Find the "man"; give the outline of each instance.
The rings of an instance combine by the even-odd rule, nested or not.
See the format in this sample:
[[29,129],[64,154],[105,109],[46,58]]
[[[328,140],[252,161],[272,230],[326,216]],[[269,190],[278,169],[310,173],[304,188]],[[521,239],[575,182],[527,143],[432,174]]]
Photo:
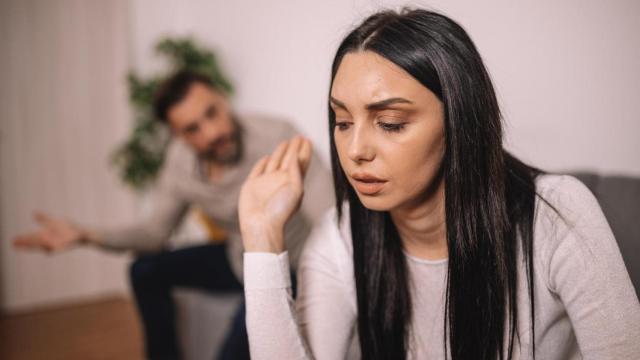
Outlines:
[[[285,122],[261,117],[236,117],[232,112],[227,97],[206,76],[183,70],[167,80],[158,91],[154,105],[157,118],[169,125],[174,138],[168,149],[167,156],[159,179],[156,205],[153,215],[145,221],[126,228],[116,229],[88,229],[70,222],[36,213],[36,219],[42,227],[39,232],[17,236],[14,242],[17,247],[41,248],[51,251],[61,250],[77,244],[89,244],[112,250],[133,250],[141,254],[131,266],[130,277],[136,300],[144,325],[147,356],[151,359],[173,359],[181,357],[175,333],[174,307],[170,291],[175,286],[205,289],[214,292],[242,291],[242,250],[237,213],[237,205],[240,187],[256,161],[263,156],[272,152],[278,143],[295,135],[294,129]],[[286,234],[287,247],[294,264],[310,229],[312,219],[317,219],[333,202],[330,174],[316,157],[309,169],[305,186],[307,190],[301,214],[288,223]],[[224,230],[227,240],[222,244],[210,244],[171,251],[164,251],[167,240],[191,205],[196,205]],[[243,307],[238,312],[219,358],[243,359],[249,357]]]

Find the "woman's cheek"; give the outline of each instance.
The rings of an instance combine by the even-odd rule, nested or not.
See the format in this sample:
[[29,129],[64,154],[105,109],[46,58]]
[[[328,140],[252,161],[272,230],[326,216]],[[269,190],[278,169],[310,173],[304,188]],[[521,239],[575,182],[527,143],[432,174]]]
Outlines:
[[420,168],[424,167],[424,164],[418,164],[414,162],[408,157],[395,159],[397,160],[393,162],[394,167],[391,172],[393,176],[398,192],[405,195],[411,195],[416,191],[416,187],[418,187],[424,171]]

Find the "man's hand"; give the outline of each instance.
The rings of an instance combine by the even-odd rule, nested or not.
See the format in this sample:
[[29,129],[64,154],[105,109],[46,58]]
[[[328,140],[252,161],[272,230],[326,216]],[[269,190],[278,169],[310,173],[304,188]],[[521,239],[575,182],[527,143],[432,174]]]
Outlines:
[[38,222],[41,228],[36,232],[18,235],[14,238],[13,243],[16,248],[29,249],[44,250],[48,252],[57,252],[68,248],[73,245],[80,243],[88,238],[88,233],[82,229],[65,220],[51,217],[37,211],[34,215],[35,222]]
[[311,142],[297,135],[292,140],[281,143],[270,156],[265,156],[256,163],[242,187],[239,202],[239,215],[241,232],[245,251],[252,252],[270,252],[279,253],[284,251],[284,227],[287,222],[299,208],[303,194],[303,179],[311,158]]

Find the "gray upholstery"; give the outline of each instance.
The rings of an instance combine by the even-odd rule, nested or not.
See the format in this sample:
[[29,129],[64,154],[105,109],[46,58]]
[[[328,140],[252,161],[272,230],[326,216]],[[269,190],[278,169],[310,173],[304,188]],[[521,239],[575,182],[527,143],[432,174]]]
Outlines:
[[612,229],[617,241],[628,271],[635,288],[637,296],[640,297],[640,178],[617,176],[602,176],[591,173],[577,173],[573,174],[588,187],[596,197]]
[[176,304],[178,334],[184,360],[211,360],[215,359],[231,325],[233,318],[243,299],[243,293],[231,294],[222,294],[216,295],[206,292],[187,289],[178,289],[173,293]]

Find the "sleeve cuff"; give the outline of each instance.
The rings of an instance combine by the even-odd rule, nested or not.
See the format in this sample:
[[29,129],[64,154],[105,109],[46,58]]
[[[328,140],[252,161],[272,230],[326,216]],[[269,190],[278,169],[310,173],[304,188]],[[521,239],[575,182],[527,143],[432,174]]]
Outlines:
[[244,284],[245,290],[287,288],[291,287],[291,278],[288,254],[286,251],[280,254],[261,252],[244,252]]
[[98,241],[88,242],[92,245],[102,248],[107,249],[111,249],[116,250],[121,248],[118,243],[118,238],[113,231],[102,229],[92,229],[93,233],[97,236]]

